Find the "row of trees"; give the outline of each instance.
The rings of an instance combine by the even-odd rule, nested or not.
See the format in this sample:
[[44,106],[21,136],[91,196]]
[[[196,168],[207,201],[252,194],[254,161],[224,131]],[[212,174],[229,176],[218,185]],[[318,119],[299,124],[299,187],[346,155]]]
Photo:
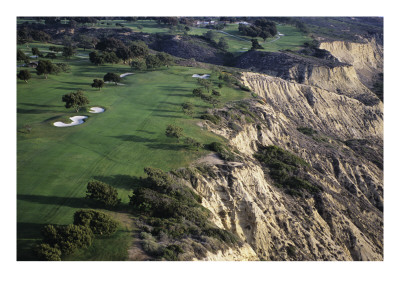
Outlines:
[[[49,74],[57,74],[61,72],[68,72],[69,70],[69,65],[62,63],[55,63],[55,64],[50,61],[46,60],[40,60],[37,65],[36,70],[37,75],[44,75],[46,80]],[[23,69],[25,70],[20,70],[18,74],[17,73],[17,78],[24,81],[28,84],[28,81],[31,77],[31,72],[30,74],[29,70]]]
[[95,51],[90,53],[89,56],[90,61],[95,64],[98,65],[106,63],[117,63],[121,60],[125,63],[129,62],[134,58],[145,58],[149,54],[149,50],[147,45],[142,41],[136,41],[127,46],[121,41],[117,39],[110,37],[112,38],[103,38],[96,44],[95,49],[101,51],[101,53]]
[[114,38],[104,38],[96,45],[96,49],[100,51],[94,51],[89,54],[89,60],[96,65],[100,65],[106,63],[117,63],[122,60],[125,63],[130,63],[133,70],[140,70],[153,69],[164,65],[169,66],[173,61],[171,56],[162,52],[155,55],[151,54],[147,45],[142,41],[138,41],[132,42],[129,46],[125,46],[122,42]]
[[[211,88],[213,87],[212,82],[206,79],[198,78],[198,79],[197,83],[202,87],[200,88],[195,88],[192,92],[192,93],[195,97],[199,97],[205,102],[211,104],[215,108],[219,103],[220,105],[220,100],[217,98],[222,94],[216,90]],[[211,90],[211,94],[206,94],[205,91],[210,92],[210,88]]]
[[264,39],[265,42],[266,38],[272,37],[276,35],[277,33],[276,25],[273,21],[269,21],[265,19],[258,19],[253,23],[255,24],[251,25],[239,24],[238,30],[244,35],[252,37],[260,37]]

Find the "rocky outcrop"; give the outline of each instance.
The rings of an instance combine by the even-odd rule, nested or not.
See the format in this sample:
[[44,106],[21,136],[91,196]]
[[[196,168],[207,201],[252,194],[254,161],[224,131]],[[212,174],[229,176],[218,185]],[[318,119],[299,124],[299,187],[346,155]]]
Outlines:
[[352,65],[356,71],[359,78],[365,85],[371,88],[374,82],[374,80],[377,74],[383,72],[383,48],[374,38],[370,40],[367,40],[363,43],[359,43],[344,41],[322,42],[320,45],[320,49],[324,49],[328,51],[341,62]]
[[[186,180],[203,198],[202,204],[212,212],[213,223],[236,234],[245,245],[249,244],[260,260],[383,260],[383,182],[382,157],[373,151],[361,152],[356,141],[366,141],[382,150],[383,122],[382,103],[368,106],[356,99],[334,93],[326,90],[255,73],[243,73],[243,83],[265,99],[265,103],[250,100],[246,109],[241,111],[234,105],[213,112],[222,118],[218,126],[207,121],[202,126],[230,140],[231,147],[243,158],[238,162],[210,163],[207,169],[198,168],[196,174]],[[322,190],[317,194],[300,197],[290,195],[274,184],[267,171],[253,156],[261,146],[276,145],[304,159],[311,167],[307,175],[310,180],[318,183]],[[216,256],[207,256],[208,259],[246,260],[248,258],[226,252]],[[309,135],[301,133],[298,128],[302,126],[312,128],[317,133]],[[233,121],[226,116],[234,114],[238,126],[229,126]],[[253,122],[243,122],[246,113],[253,118]]]

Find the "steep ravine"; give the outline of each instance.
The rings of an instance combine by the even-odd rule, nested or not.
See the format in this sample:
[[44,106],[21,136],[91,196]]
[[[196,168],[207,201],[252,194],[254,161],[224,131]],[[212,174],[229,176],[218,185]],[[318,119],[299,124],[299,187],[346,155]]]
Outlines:
[[[186,180],[203,198],[202,204],[212,212],[214,223],[219,227],[232,231],[245,243],[236,249],[209,255],[207,259],[246,260],[250,259],[275,260],[383,260],[383,172],[378,163],[371,161],[371,157],[349,147],[348,140],[366,140],[380,149],[383,143],[383,103],[368,106],[357,100],[315,87],[311,87],[256,73],[243,73],[243,82],[254,91],[265,99],[265,103],[249,100],[247,109],[253,117],[253,122],[244,121],[246,113],[233,106],[214,111],[222,120],[219,126],[204,120],[204,128],[224,136],[242,157],[241,162],[213,162],[206,171],[199,171]],[[307,176],[322,187],[322,192],[304,197],[291,196],[275,185],[264,168],[253,156],[263,146],[276,145],[304,159],[311,167]],[[312,136],[300,133],[298,127],[311,127],[318,133]],[[229,126],[233,121],[226,116],[234,114],[237,126]],[[382,160],[379,150],[376,158],[381,164]]]

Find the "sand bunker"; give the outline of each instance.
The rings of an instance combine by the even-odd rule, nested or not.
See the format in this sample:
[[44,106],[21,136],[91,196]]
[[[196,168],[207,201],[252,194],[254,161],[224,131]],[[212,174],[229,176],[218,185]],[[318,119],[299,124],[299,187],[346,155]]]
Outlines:
[[57,127],[66,127],[78,125],[84,123],[84,119],[89,118],[86,116],[73,116],[75,117],[70,117],[71,121],[72,119],[72,123],[67,124],[63,122],[55,122],[53,125]]
[[200,75],[198,74],[193,74],[193,76],[192,77],[204,79],[207,79],[211,76],[208,74]]
[[115,84],[115,82],[106,81],[103,83],[107,84],[111,84],[122,86],[126,84],[121,83],[117,83]]
[[120,77],[122,78],[126,76],[132,75],[135,73],[123,73],[125,74],[121,74]]
[[89,113],[101,113],[105,111],[105,109],[100,107],[91,107]]

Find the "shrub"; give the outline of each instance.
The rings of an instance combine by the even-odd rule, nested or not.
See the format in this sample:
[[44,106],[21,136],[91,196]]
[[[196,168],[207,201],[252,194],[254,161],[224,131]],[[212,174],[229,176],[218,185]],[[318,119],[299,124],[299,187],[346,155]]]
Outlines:
[[173,244],[164,248],[161,257],[166,260],[171,261],[177,261],[180,254],[184,252],[180,246],[178,245]]
[[75,251],[76,249],[89,246],[93,240],[93,233],[90,228],[84,226],[78,225],[68,224],[70,225],[47,225],[42,229],[43,241],[46,244],[48,244],[52,247],[60,249],[62,254],[69,254]]
[[221,143],[217,142],[213,142],[207,146],[212,151],[213,151],[217,152],[222,159],[229,161],[235,161],[239,160],[239,157],[236,155],[228,148]]
[[211,114],[204,114],[199,118],[206,120],[208,120],[213,123],[217,125],[219,124],[221,120],[220,116]]
[[202,90],[200,89],[202,88],[195,88],[194,90],[193,88],[192,94],[196,97],[201,97],[203,94]]
[[34,251],[36,255],[39,260],[48,261],[61,261],[61,251],[57,248],[53,247],[48,244],[44,243],[40,243],[42,244],[37,245]]
[[80,210],[74,213],[74,225],[82,225],[88,227],[92,230],[94,234],[105,235],[111,235],[117,230],[118,226],[118,222],[116,221],[106,214],[98,211],[92,210]]
[[118,205],[121,201],[122,200],[118,198],[118,194],[117,190],[113,187],[105,183],[98,181],[92,181],[88,183],[87,188],[86,195],[86,199],[90,199],[100,203],[108,207],[114,207]]
[[309,127],[298,127],[297,130],[302,133],[306,135],[313,136],[313,135],[319,133],[313,129]]
[[201,148],[203,148],[203,144],[192,138],[188,137],[186,137],[184,141],[185,143],[186,144],[187,144],[189,148],[193,148],[197,150],[197,151]]
[[294,196],[303,196],[303,192],[308,192],[311,194],[316,194],[323,189],[319,186],[312,183],[304,177],[304,171],[309,169],[309,165],[304,160],[283,149],[273,145],[273,146],[262,147],[259,152],[253,156],[269,169],[269,174],[278,187],[285,188],[285,192]]
[[131,65],[131,67],[132,69],[142,71],[147,69],[147,66],[145,60],[140,58],[139,58],[132,60]]
[[165,135],[168,137],[176,138],[179,142],[179,140],[183,135],[183,128],[170,124],[166,127]]

